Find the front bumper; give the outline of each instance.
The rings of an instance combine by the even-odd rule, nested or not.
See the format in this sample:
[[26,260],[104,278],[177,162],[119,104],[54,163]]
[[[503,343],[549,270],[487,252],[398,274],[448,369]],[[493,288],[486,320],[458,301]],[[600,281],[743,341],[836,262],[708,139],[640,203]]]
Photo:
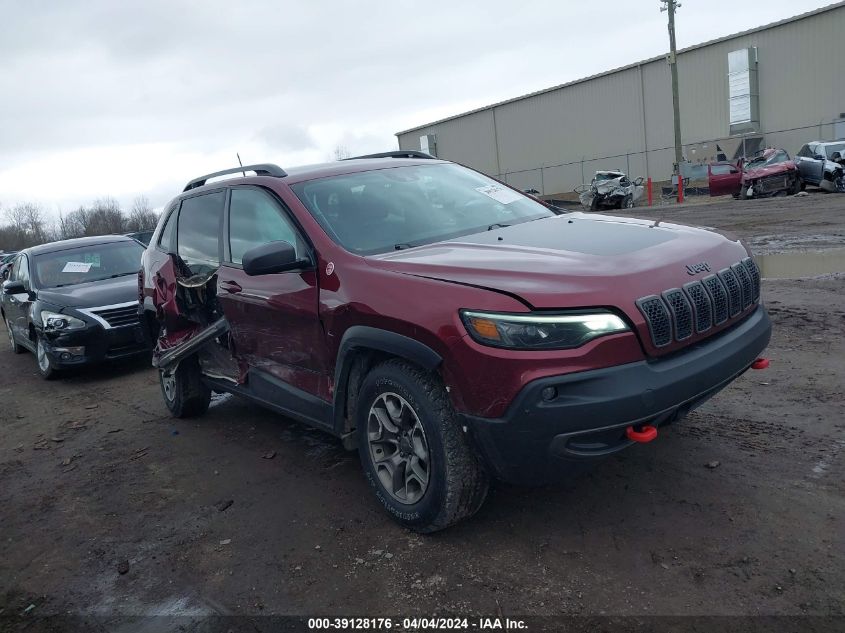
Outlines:
[[[761,305],[748,317],[730,329],[670,356],[612,367],[538,379],[527,384],[519,393],[502,417],[493,419],[467,415],[463,416],[491,472],[498,478],[515,483],[541,483],[569,471],[567,467],[584,460],[603,457],[630,446],[633,442],[627,439],[626,428],[646,423],[656,426],[670,424],[701,404],[747,370],[768,344],[771,333],[771,321]],[[544,390],[555,389],[555,396],[544,400]]]
[[62,368],[125,358],[148,351],[150,346],[140,324],[121,327],[105,328],[97,324],[90,324],[84,329],[61,333],[44,332],[45,348],[55,368]]

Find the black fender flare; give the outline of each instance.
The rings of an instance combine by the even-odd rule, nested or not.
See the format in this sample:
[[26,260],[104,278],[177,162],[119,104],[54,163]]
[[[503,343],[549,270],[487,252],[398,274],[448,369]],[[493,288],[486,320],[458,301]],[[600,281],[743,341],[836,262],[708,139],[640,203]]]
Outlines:
[[410,361],[429,371],[436,369],[442,362],[442,357],[428,346],[415,339],[392,331],[366,326],[352,326],[346,330],[339,346],[335,368],[334,415],[335,430],[339,436],[343,433],[345,404],[347,393],[347,384],[356,350],[372,350],[387,353]]

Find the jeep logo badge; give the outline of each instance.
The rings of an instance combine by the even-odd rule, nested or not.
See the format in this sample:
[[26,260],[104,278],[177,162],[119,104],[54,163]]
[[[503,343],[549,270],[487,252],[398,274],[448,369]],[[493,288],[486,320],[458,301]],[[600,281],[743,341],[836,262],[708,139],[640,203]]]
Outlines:
[[705,262],[701,262],[696,264],[686,266],[686,269],[689,275],[694,275],[703,272],[710,272],[711,269],[709,263]]

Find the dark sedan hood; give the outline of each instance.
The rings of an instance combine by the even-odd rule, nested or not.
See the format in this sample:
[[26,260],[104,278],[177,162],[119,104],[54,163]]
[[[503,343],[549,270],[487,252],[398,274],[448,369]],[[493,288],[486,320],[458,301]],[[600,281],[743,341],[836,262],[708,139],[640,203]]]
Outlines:
[[638,298],[682,285],[746,258],[745,248],[736,240],[708,230],[673,224],[593,214],[571,213],[429,245],[368,258],[370,265],[404,273],[486,288],[516,296],[534,308],[559,308],[577,306],[617,306],[632,315]]
[[111,279],[77,284],[65,287],[41,289],[37,291],[38,300],[59,307],[88,308],[137,301],[138,295],[137,277],[133,274]]

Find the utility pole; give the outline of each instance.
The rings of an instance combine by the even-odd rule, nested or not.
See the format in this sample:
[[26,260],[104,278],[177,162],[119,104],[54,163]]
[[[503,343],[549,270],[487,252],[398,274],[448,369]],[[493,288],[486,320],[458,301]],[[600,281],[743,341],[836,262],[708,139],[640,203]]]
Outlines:
[[670,51],[668,59],[670,65],[673,105],[675,158],[674,173],[680,177],[680,165],[683,161],[682,148],[680,116],[677,59],[675,28],[675,11],[682,6],[677,0],[661,0],[662,5],[660,11],[668,11],[668,28],[670,44]]

